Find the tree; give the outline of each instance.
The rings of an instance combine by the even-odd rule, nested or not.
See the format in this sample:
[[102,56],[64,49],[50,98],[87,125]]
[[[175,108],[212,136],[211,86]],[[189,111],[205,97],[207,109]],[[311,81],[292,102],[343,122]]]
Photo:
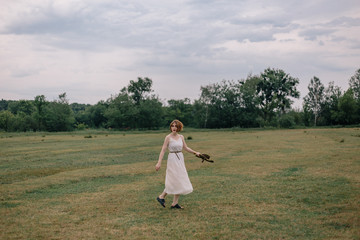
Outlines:
[[106,110],[104,115],[108,120],[107,125],[112,128],[121,129],[136,128],[137,124],[138,108],[134,104],[131,98],[125,91],[121,91],[117,96],[112,98],[108,100],[110,106]]
[[276,112],[284,113],[286,109],[290,109],[292,102],[293,102],[289,97],[299,98],[300,94],[296,87],[299,82],[298,78],[294,78],[287,74],[283,70],[277,69],[273,69],[267,68],[260,76],[260,80],[257,86],[257,94],[260,100],[260,106],[263,116],[264,122],[270,123]]
[[190,126],[194,124],[193,107],[189,98],[185,98],[185,99],[176,100],[172,99],[173,100],[168,100],[168,105],[169,106],[165,107],[166,111],[165,118],[166,124],[170,124],[172,120],[177,119],[178,119],[183,122],[185,126]]
[[0,111],[7,110],[8,110],[8,105],[10,101],[4,100],[5,99],[1,99],[0,102]]
[[313,121],[312,122],[313,116],[312,111],[310,109],[308,105],[303,103],[303,121],[305,126],[311,126]]
[[2,129],[8,132],[12,130],[12,123],[13,123],[15,118],[14,114],[7,110],[3,111],[0,111],[0,129]]
[[339,111],[338,108],[338,103],[339,99],[342,95],[342,93],[341,88],[335,85],[333,81],[329,82],[328,86],[325,90],[324,99],[324,101],[321,108],[322,110],[322,118],[321,120],[323,125],[328,125],[339,124],[337,120],[338,119],[334,114]]
[[138,109],[138,115],[136,120],[138,129],[139,128],[154,129],[158,129],[163,123],[163,111],[162,104],[159,100],[158,98],[153,96],[148,98],[141,101],[139,106]]
[[43,130],[45,127],[45,121],[44,123],[45,116],[44,109],[47,103],[46,99],[44,95],[39,95],[35,97],[34,103],[36,110],[35,115],[34,113],[34,118],[37,123],[37,129],[39,130]]
[[[204,122],[204,125],[200,124],[201,127],[202,125],[205,129],[207,126],[207,124],[209,116],[209,108],[211,101],[211,90],[212,86],[210,85],[203,87],[202,85],[201,88],[201,95],[199,100],[197,101],[196,102],[196,106],[198,115],[197,118],[199,122]],[[203,111],[200,110],[203,109]]]
[[33,101],[25,100],[20,100],[18,101],[13,101],[9,103],[8,107],[10,111],[14,114],[14,118],[11,123],[12,129],[13,130],[17,131],[21,131],[36,130],[36,124],[34,123],[34,119],[32,115],[33,115],[36,110]]
[[314,115],[314,123],[315,127],[317,124],[317,120],[321,111],[322,104],[324,100],[324,86],[321,82],[320,79],[315,76],[311,79],[309,86],[308,84],[308,90],[309,90],[308,94],[304,97],[304,104],[307,105],[307,109],[310,109]]
[[72,103],[70,106],[74,114],[76,124],[77,128],[82,128],[84,129],[92,125],[91,119],[90,118],[89,111],[87,111],[91,106],[90,104],[86,104]]
[[129,94],[133,99],[135,101],[136,105],[139,105],[141,100],[145,97],[144,95],[151,92],[152,82],[152,80],[146,77],[143,79],[139,77],[138,76],[138,81],[130,80],[130,84],[128,85],[127,90]]
[[64,93],[59,95],[59,100],[57,101],[51,102],[47,104],[44,110],[46,129],[49,131],[69,131],[73,129],[73,124],[74,126],[75,121],[72,110],[71,109],[66,98],[66,93]]
[[194,112],[195,126],[200,127],[218,128],[239,127],[255,127],[259,125],[257,121],[259,114],[259,110],[258,106],[260,101],[257,92],[257,86],[260,81],[259,76],[255,76],[249,75],[246,80],[232,81],[224,80],[219,83],[212,84],[201,87],[201,95],[199,99],[194,102],[193,106]]
[[238,126],[240,121],[241,113],[240,84],[233,81],[228,81],[224,80],[220,83],[216,83],[201,88],[202,91],[200,99],[196,103],[196,109],[203,107],[203,111],[200,112],[201,116],[196,118],[203,122],[204,122],[204,127],[217,128],[222,128]]
[[66,96],[66,92],[63,93],[58,96],[59,98],[60,99],[56,102],[63,104],[67,104],[68,105],[69,104],[69,100],[65,97],[68,97]]
[[11,112],[16,115],[17,114],[21,112],[27,115],[31,115],[35,110],[34,106],[32,102],[33,101],[25,100],[20,100],[18,101],[13,101],[9,103],[8,107]]
[[162,109],[162,104],[155,95],[150,95],[151,92],[152,80],[148,78],[143,79],[138,77],[138,81],[131,80],[129,86],[123,88],[117,96],[108,100],[109,106],[105,112],[105,116],[108,120],[108,126],[121,129],[136,128],[158,128],[162,121],[163,114]]
[[358,106],[353,94],[352,89],[350,89],[344,93],[344,95],[339,98],[338,105],[338,111],[336,111],[332,112],[332,116],[334,120],[335,119],[337,123],[347,125],[356,123],[358,119]]
[[352,77],[351,77],[349,81],[350,88],[352,89],[355,98],[360,104],[360,67]]
[[258,127],[259,123],[256,121],[259,117],[260,113],[258,107],[260,103],[260,99],[257,95],[257,86],[258,84],[261,80],[259,76],[255,75],[249,75],[245,81],[241,80],[239,81],[240,85],[241,101],[241,106],[243,109],[240,120],[240,126],[245,127]]
[[89,121],[88,123],[84,122],[90,126],[97,127],[105,127],[107,123],[108,119],[106,118],[105,114],[108,108],[110,103],[105,101],[100,101],[95,105],[90,107],[85,110],[86,114],[88,115]]
[[295,120],[293,116],[289,114],[283,114],[283,115],[279,117],[278,122],[279,122],[279,126],[282,128],[293,128],[295,125]]
[[[358,111],[357,114],[360,119],[360,116],[360,67],[352,77],[351,77],[349,81],[350,88],[352,91],[354,95],[354,97],[357,103],[357,107]],[[360,121],[360,120],[359,118],[358,121]]]

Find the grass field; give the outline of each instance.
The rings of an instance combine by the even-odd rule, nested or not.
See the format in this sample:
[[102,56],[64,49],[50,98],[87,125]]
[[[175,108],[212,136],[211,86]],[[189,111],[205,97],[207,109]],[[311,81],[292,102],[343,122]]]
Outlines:
[[164,189],[166,158],[159,172],[154,170],[166,131],[124,133],[120,132],[90,131],[67,133],[0,133],[0,239],[360,239],[360,129],[347,129],[256,130],[240,131],[223,130],[203,131],[187,129],[182,135],[193,138],[186,143],[192,148],[211,155],[215,163],[203,163],[189,153],[185,153],[186,166],[195,192],[180,198],[180,204],[184,206],[185,210],[173,210],[169,208],[173,196],[167,196],[167,208],[163,208],[154,200]]

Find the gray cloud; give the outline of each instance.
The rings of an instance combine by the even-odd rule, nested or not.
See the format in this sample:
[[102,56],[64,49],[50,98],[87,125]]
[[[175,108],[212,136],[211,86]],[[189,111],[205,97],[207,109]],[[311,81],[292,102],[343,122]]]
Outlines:
[[[268,1],[243,1],[229,0],[219,1],[197,0],[179,1],[175,3],[166,1],[83,1],[37,0],[33,2],[25,1],[14,2],[8,1],[0,12],[0,58],[9,60],[0,64],[0,81],[10,81],[17,78],[27,79],[39,86],[53,74],[55,79],[80,79],[91,84],[83,84],[88,92],[93,91],[98,81],[104,81],[103,86],[126,85],[130,77],[135,80],[139,76],[148,76],[158,83],[171,85],[175,81],[182,81],[196,90],[180,93],[184,97],[198,95],[200,85],[225,79],[237,79],[246,77],[249,72],[257,73],[267,67],[276,67],[296,73],[307,72],[301,84],[308,82],[312,76],[320,72],[349,74],[349,68],[355,71],[356,65],[354,59],[359,60],[359,40],[354,36],[359,35],[360,18],[356,16],[360,6],[358,1],[346,0],[342,2],[331,2],[323,0],[309,1],[282,0]],[[72,81],[63,81],[63,89],[71,89]],[[26,59],[21,59],[22,54],[26,54]],[[162,92],[165,98],[171,97]]]
[[35,75],[39,74],[39,70],[31,69],[17,69],[19,70],[14,70],[11,74],[12,77],[18,78],[22,78]]
[[355,18],[343,16],[338,18],[337,18],[325,24],[324,25],[324,26],[333,27],[341,27],[341,26],[345,27],[360,26],[360,18]]
[[299,32],[299,36],[303,37],[306,39],[304,40],[309,40],[313,41],[318,39],[318,37],[323,36],[328,36],[335,32],[336,31],[332,29],[316,28],[308,28],[310,29],[303,30]]

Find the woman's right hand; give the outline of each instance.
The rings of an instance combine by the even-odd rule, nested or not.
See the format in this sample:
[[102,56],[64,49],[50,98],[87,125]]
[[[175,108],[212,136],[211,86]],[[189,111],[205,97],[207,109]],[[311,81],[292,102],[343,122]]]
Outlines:
[[157,163],[155,167],[156,171],[158,171],[160,169],[161,165],[161,163]]

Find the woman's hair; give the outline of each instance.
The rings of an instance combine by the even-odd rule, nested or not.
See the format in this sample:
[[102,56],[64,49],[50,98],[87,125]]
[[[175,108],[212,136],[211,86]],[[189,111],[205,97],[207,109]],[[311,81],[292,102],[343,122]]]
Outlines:
[[183,128],[183,123],[181,121],[177,120],[173,120],[170,124],[170,127],[169,128],[171,132],[171,127],[175,122],[175,126],[177,127],[177,132],[180,132]]

